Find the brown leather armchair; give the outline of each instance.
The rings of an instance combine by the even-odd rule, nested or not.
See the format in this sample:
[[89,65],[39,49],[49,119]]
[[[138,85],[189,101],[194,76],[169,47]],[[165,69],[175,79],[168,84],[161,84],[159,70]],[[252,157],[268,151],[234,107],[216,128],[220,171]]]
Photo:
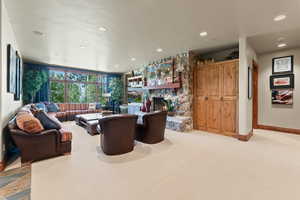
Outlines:
[[142,124],[138,124],[137,127],[136,139],[144,143],[153,144],[158,143],[164,140],[164,136],[166,124],[167,112],[163,111],[157,111],[152,113],[146,114],[143,117]]
[[61,155],[68,154],[71,152],[71,141],[65,141],[61,132],[55,129],[51,130],[47,130],[37,134],[29,134],[19,129],[14,128],[9,130],[12,137],[17,146],[21,152],[21,163],[28,163],[44,159]]
[[136,124],[138,116],[134,115],[127,115],[118,115],[108,116],[103,118],[99,120],[98,132],[100,133],[101,142],[101,146],[104,153],[108,155],[117,155],[126,153],[131,152],[134,148],[134,143],[136,127]]

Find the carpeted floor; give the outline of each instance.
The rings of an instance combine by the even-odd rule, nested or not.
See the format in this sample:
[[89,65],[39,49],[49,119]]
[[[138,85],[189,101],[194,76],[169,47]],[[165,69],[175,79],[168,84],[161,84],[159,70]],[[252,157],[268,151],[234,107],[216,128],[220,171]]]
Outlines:
[[29,167],[22,167],[24,168],[19,168],[10,170],[0,173],[0,199],[7,200],[29,200],[30,198],[30,194],[31,174],[31,168]]
[[184,200],[197,200],[201,199],[210,200],[270,200],[300,199],[299,185],[300,179],[300,136],[261,131],[256,131],[254,137],[248,142],[242,142],[232,138],[200,132],[184,133],[179,133],[171,131],[166,131],[166,140],[160,144],[152,145],[137,143],[134,151],[128,154],[110,157],[103,154],[97,147],[99,143],[99,137],[88,135],[85,130],[71,122],[65,124],[74,132],[73,148],[72,155],[59,157],[32,164],[32,200],[67,200],[97,199],[114,200],[120,199],[127,200]]

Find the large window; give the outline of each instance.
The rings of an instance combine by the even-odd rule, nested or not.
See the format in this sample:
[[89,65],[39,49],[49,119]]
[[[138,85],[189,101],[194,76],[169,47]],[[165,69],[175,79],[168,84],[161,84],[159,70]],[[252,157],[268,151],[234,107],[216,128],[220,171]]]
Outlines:
[[85,72],[74,70],[68,70],[52,68],[50,70],[50,98],[51,102],[55,102],[60,103],[64,102],[77,103],[86,103],[99,102],[103,101],[103,94],[108,92],[107,86],[109,86],[107,82],[109,79],[106,74],[95,73],[89,72]]

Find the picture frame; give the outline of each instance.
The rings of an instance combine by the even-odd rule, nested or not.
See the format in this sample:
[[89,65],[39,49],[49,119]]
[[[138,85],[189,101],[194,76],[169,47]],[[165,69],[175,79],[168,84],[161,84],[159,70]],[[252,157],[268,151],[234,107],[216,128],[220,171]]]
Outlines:
[[16,101],[20,100],[22,88],[21,89],[22,81],[22,61],[20,56],[18,52],[16,52],[16,88],[14,96],[14,100]]
[[248,70],[248,99],[252,99],[253,95],[253,76],[252,69],[249,65]]
[[293,105],[293,90],[291,89],[281,89],[279,90],[272,90],[272,104],[289,105]]
[[274,75],[270,76],[270,87],[272,90],[275,89],[294,89],[294,74],[283,74],[279,75]]
[[277,57],[272,59],[272,74],[292,73],[293,73],[294,69],[294,57],[292,54],[291,56]]
[[16,53],[12,46],[9,43],[7,46],[7,92],[9,93],[13,93],[14,95],[16,88]]

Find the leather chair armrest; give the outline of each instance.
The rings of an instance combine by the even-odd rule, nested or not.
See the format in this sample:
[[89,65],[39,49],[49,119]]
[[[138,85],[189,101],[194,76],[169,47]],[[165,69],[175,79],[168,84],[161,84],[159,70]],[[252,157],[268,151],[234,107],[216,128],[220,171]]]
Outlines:
[[102,130],[100,125],[96,125],[98,126],[96,127],[97,131],[99,134],[103,134]]

